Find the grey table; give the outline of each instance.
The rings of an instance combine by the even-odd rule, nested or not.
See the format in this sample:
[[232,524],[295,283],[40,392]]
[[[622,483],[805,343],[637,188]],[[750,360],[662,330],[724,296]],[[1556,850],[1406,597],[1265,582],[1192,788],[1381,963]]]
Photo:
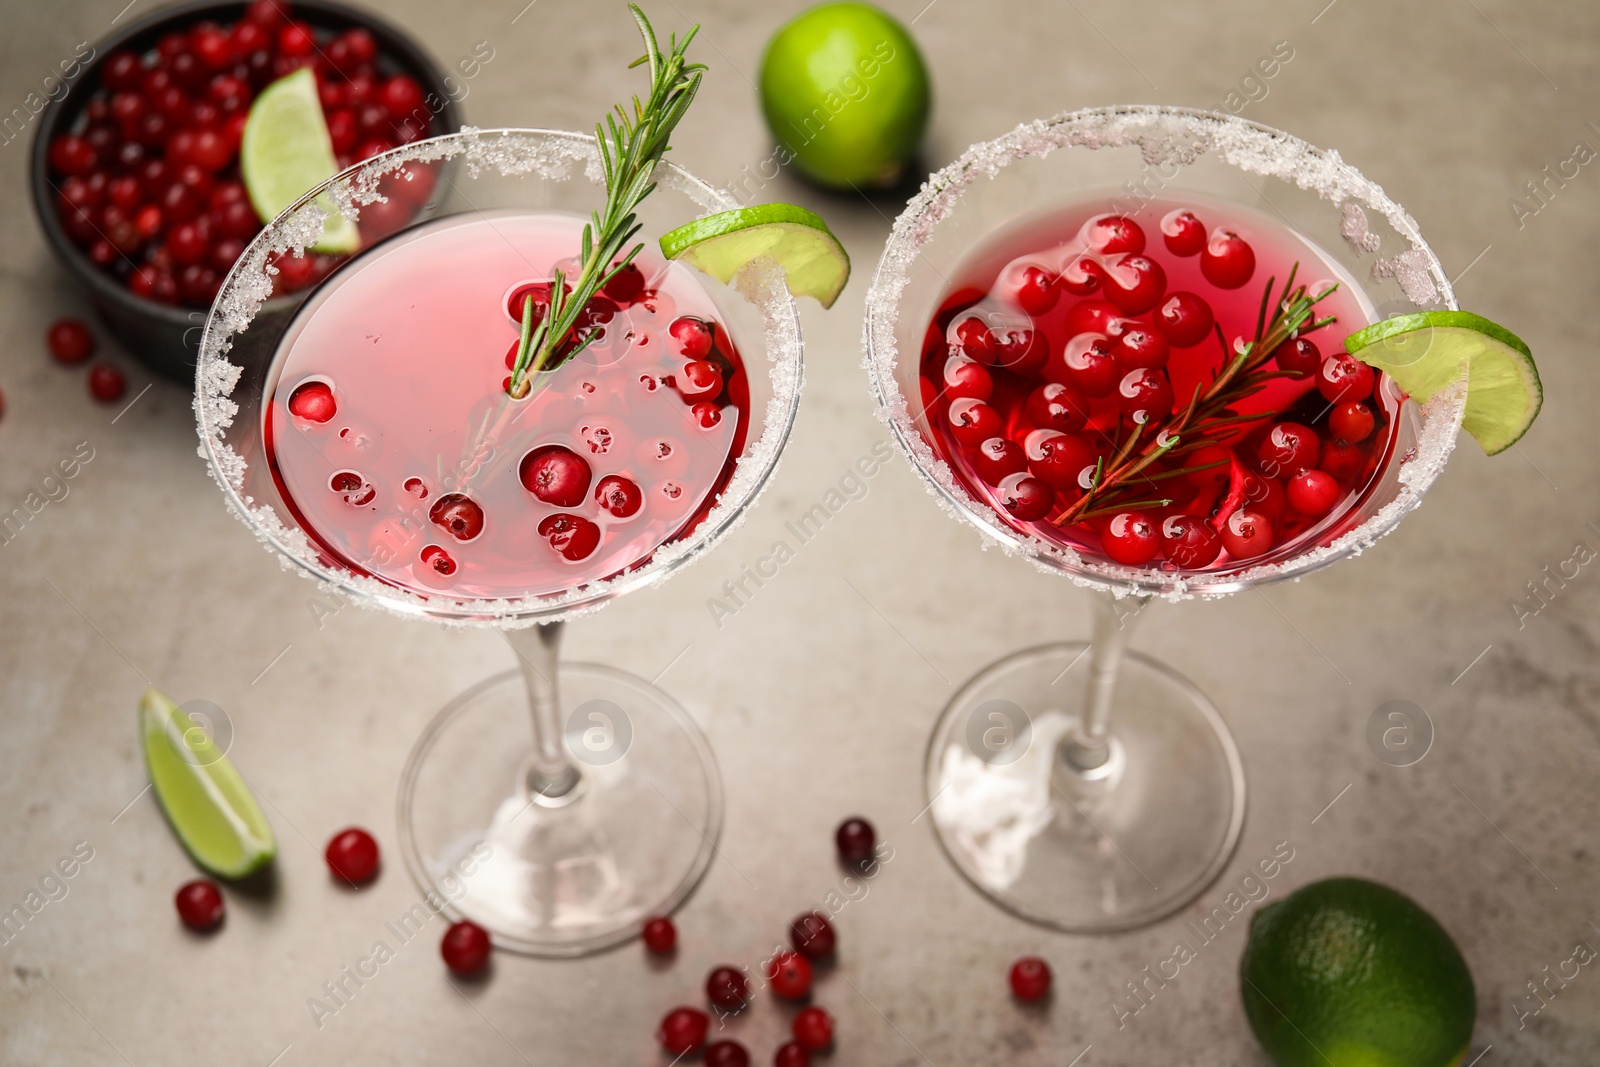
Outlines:
[[[673,1004],[696,1001],[709,966],[759,960],[795,914],[836,886],[830,831],[847,812],[872,816],[896,857],[839,916],[842,956],[817,993],[840,1020],[839,1064],[1265,1064],[1242,1017],[1234,974],[1246,924],[1234,923],[1137,1015],[1117,1023],[1123,984],[1169,953],[1181,929],[1282,840],[1295,852],[1274,893],[1327,874],[1358,873],[1398,885],[1432,910],[1457,938],[1477,978],[1480,1018],[1469,1055],[1482,1063],[1579,1064],[1600,1040],[1600,978],[1592,966],[1542,1001],[1527,986],[1600,937],[1594,818],[1600,750],[1600,581],[1589,564],[1533,601],[1528,589],[1600,539],[1600,463],[1589,441],[1600,380],[1593,269],[1600,242],[1600,170],[1570,163],[1578,143],[1600,147],[1600,8],[1561,0],[1379,4],[1369,0],[1201,3],[888,1],[921,41],[936,80],[932,163],[1025,120],[1069,107],[1137,100],[1231,108],[1339,150],[1408,207],[1440,252],[1467,305],[1519,329],[1540,355],[1549,404],[1519,449],[1490,462],[1466,441],[1424,507],[1372,552],[1298,585],[1153,612],[1138,643],[1191,675],[1225,711],[1243,751],[1251,789],[1245,837],[1230,869],[1187,913],[1142,931],[1102,939],[1052,935],[1004,916],[957,878],[919,815],[925,737],[952,684],[1008,649],[1088,632],[1088,595],[992,551],[936,509],[904,462],[892,462],[721,630],[706,604],[881,439],[857,353],[865,285],[897,205],[826,197],[780,175],[768,192],[824,211],[854,256],[858,275],[832,313],[805,308],[809,386],[787,459],[763,503],[718,552],[667,585],[629,597],[572,628],[569,654],[660,677],[709,732],[729,789],[722,855],[679,918],[682,948],[670,966],[649,965],[637,944],[575,963],[497,957],[489,980],[452,987],[436,955],[439,923],[403,945],[384,926],[418,899],[394,852],[378,884],[360,893],[331,888],[319,848],[337,827],[362,823],[394,846],[393,791],[405,753],[428,718],[455,693],[512,662],[501,640],[347,610],[319,619],[312,584],[286,574],[226,512],[196,453],[188,391],[130,366],[132,406],[118,418],[42,352],[46,323],[85,307],[47,253],[26,205],[23,140],[0,147],[0,509],[20,502],[84,441],[94,457],[0,554],[0,906],[9,911],[76,849],[80,861],[0,954],[0,1061],[10,1064],[653,1063],[655,1021]],[[209,698],[232,716],[235,761],[260,792],[281,837],[278,892],[261,901],[232,894],[226,929],[204,940],[176,927],[171,892],[193,873],[147,793],[133,728],[135,699],[147,681],[182,699]],[[448,64],[485,41],[493,50],[463,105],[473,123],[585,128],[615,97],[618,69],[634,47],[621,5],[555,0],[438,4],[398,0],[385,7]],[[658,24],[704,23],[699,54],[714,67],[674,154],[708,179],[731,182],[770,153],[751,85],[767,35],[798,5],[671,0],[651,7]],[[0,104],[9,109],[78,43],[104,34],[125,0],[7,1],[0,15]],[[1373,709],[1397,698],[1423,707],[1436,730],[1429,756],[1404,770],[1376,760],[1363,731]],[[1004,989],[1009,960],[1033,950],[1054,962],[1059,987],[1047,1010],[1019,1011]],[[382,940],[395,955],[318,1026],[307,1004]],[[788,1023],[764,998],[737,1029],[763,1063]],[[1268,82],[1242,79],[1281,40],[1294,57]]]

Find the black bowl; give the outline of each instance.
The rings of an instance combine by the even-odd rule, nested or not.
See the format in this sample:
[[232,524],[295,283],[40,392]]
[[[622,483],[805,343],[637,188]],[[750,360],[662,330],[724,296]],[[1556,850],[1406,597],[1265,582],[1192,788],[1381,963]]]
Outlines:
[[[91,304],[111,334],[127,349],[154,370],[178,380],[192,383],[200,335],[208,312],[204,309],[159,303],[137,296],[116,278],[95,266],[67,235],[59,218],[47,162],[48,146],[56,134],[70,130],[91,94],[100,87],[99,69],[109,54],[124,50],[142,53],[152,48],[163,35],[207,20],[227,25],[240,19],[247,3],[197,0],[164,8],[95,43],[91,56],[65,92],[44,107],[35,129],[30,162],[30,185],[36,215],[50,247],[75,278],[83,283]],[[292,0],[292,15],[319,30],[339,31],[359,27],[369,30],[378,45],[380,71],[408,74],[419,82],[430,105],[439,102],[426,136],[452,132],[460,127],[459,108],[445,84],[445,74],[414,39],[372,14],[326,0]],[[442,196],[442,184],[425,211]]]

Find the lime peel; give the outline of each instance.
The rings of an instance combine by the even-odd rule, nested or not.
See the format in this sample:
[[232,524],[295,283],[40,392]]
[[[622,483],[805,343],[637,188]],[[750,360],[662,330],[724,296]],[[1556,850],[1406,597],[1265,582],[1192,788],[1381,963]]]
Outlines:
[[[240,149],[241,176],[254,209],[263,222],[269,223],[313,188],[335,175],[339,168],[311,69],[303,68],[268,85],[252,104],[242,135]],[[312,246],[316,252],[343,253],[358,250],[361,242],[358,228],[325,195],[315,202],[327,214],[322,237]]]
[[1345,348],[1355,358],[1387,374],[1416,401],[1425,402],[1460,380],[1463,366],[1467,372],[1467,390],[1462,427],[1477,440],[1487,454],[1494,455],[1511,447],[1526,433],[1542,407],[1543,389],[1530,349],[1517,335],[1484,317],[1466,311],[1430,311],[1392,317],[1367,327],[1345,339]]
[[170,698],[150,687],[139,700],[140,743],[152,789],[179,841],[199,867],[220,878],[241,879],[259,871],[275,858],[277,847],[273,832],[247,785],[210,735]]
[[826,308],[831,307],[849,279],[850,263],[845,249],[817,214],[793,204],[773,203],[721,212],[694,221],[665,234],[660,240],[661,251],[668,260],[681,260],[727,284],[747,264],[766,256],[784,270],[787,287],[795,296],[812,296]]

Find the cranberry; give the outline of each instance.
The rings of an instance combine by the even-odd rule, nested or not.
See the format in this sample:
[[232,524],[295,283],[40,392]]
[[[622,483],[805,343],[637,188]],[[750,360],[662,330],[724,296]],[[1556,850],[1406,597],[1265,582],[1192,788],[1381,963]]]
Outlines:
[[676,948],[677,934],[675,926],[671,919],[663,916],[656,916],[647,920],[643,926],[642,939],[649,952],[660,955],[670,953]]
[[519,464],[519,477],[524,487],[542,502],[556,507],[571,508],[581,506],[588,493],[592,477],[591,469],[587,461],[566,447],[558,445],[548,445],[534,449],[525,455]]
[[1054,275],[1039,266],[1029,265],[1016,272],[1011,282],[1011,296],[1016,305],[1031,315],[1041,315],[1054,306],[1060,295]]
[[267,49],[271,45],[268,36],[260,24],[248,21],[241,21],[234,26],[231,32],[232,44],[236,54],[242,58],[248,58],[254,53]]
[[724,965],[716,967],[709,973],[705,988],[708,999],[712,1005],[723,1010],[736,1012],[744,1008],[748,1002],[750,993],[748,980],[743,972],[733,967]]
[[630,262],[615,272],[602,288],[604,294],[619,305],[625,307],[636,301],[645,288],[645,278],[640,268],[635,264]]
[[177,278],[179,290],[185,301],[194,304],[210,304],[220,286],[220,275],[211,267],[200,264],[192,264],[181,267]]
[[91,395],[98,401],[105,403],[115,402],[125,394],[126,380],[122,371],[114,365],[101,362],[91,367],[88,374],[88,388]]
[[1118,385],[1117,397],[1120,408],[1127,415],[1136,416],[1143,412],[1145,424],[1153,423],[1171,414],[1174,403],[1173,388],[1165,373],[1159,370],[1135,369],[1124,375]]
[[110,241],[102,238],[91,245],[88,255],[92,263],[101,268],[108,268],[117,261],[119,254],[117,250]]
[[1166,290],[1165,271],[1155,261],[1138,254],[1129,254],[1121,257],[1107,269],[1105,283],[1106,296],[1126,315],[1139,315],[1156,307]]
[[181,921],[191,929],[202,932],[213,930],[222,922],[225,913],[224,900],[217,885],[209,880],[194,880],[180,887],[175,896],[175,905]]
[[1114,352],[1119,364],[1126,368],[1139,368],[1160,369],[1167,365],[1170,354],[1170,346],[1164,336],[1153,329],[1137,322],[1121,331],[1116,338]]
[[1309,517],[1319,517],[1329,512],[1337,502],[1343,491],[1337,479],[1322,470],[1304,470],[1289,480],[1286,490],[1288,504],[1294,511]]
[[74,318],[63,318],[52,323],[47,332],[46,341],[51,354],[56,361],[66,364],[76,364],[90,357],[95,352],[96,344],[94,336],[82,321]]
[[1331,402],[1347,403],[1363,401],[1371,395],[1376,379],[1373,369],[1347,353],[1339,352],[1327,355],[1317,373],[1317,386],[1323,397]]
[[777,995],[791,999],[804,998],[811,988],[813,973],[811,965],[805,957],[795,952],[785,950],[777,953],[768,961],[765,975]]
[[117,92],[112,95],[109,106],[110,115],[122,129],[124,137],[130,137],[137,129],[138,122],[147,112],[147,103],[144,97],[133,92]]
[[358,65],[370,63],[375,59],[377,52],[377,44],[373,36],[367,29],[358,27],[343,32],[338,39],[347,49],[353,64]]
[[1184,464],[1191,469],[1191,473],[1185,476],[1185,480],[1199,489],[1217,488],[1225,484],[1230,480],[1230,461],[1232,453],[1227,449],[1215,444],[1207,444],[1197,448]]
[[362,885],[368,883],[376,876],[379,866],[379,847],[374,838],[363,829],[352,827],[339,832],[328,843],[325,850],[325,859],[331,871],[337,876],[352,885]]
[[1046,370],[1046,376],[1055,381],[1072,386],[1087,397],[1104,397],[1114,390],[1121,377],[1110,338],[1098,333],[1079,333],[1071,338],[1057,355],[1052,355]]
[[1008,476],[1019,473],[1026,468],[1026,459],[1022,450],[1017,444],[1002,437],[991,437],[982,442],[975,451],[972,460],[974,469],[981,479],[989,485],[998,487]]
[[419,84],[412,78],[402,73],[388,78],[382,85],[379,92],[379,100],[394,116],[406,116],[422,108],[424,103],[424,94]]
[[441,956],[449,970],[459,976],[471,976],[481,972],[490,958],[491,942],[486,930],[474,923],[464,920],[453,923],[446,931],[442,939],[440,948]]
[[691,316],[683,316],[674,320],[669,327],[669,333],[677,343],[679,352],[690,360],[703,360],[712,348],[713,337],[711,325],[704,320]]
[[481,506],[467,496],[456,492],[440,496],[429,511],[431,521],[448,532],[459,541],[470,541],[481,533],[484,523],[484,514]]
[[670,1053],[676,1056],[682,1056],[701,1049],[705,1044],[709,1029],[710,1019],[706,1013],[695,1008],[684,1006],[673,1009],[664,1016],[657,1031],[657,1037],[662,1046]]
[[1035,956],[1024,956],[1015,961],[1009,972],[1009,982],[1012,993],[1017,999],[1025,1001],[1037,1001],[1049,994],[1052,978],[1052,973],[1047,961]]
[[426,545],[419,554],[420,561],[431,568],[439,574],[447,576],[454,573],[457,567],[456,563],[446,550],[436,545]]
[[1058,491],[1073,493],[1083,488],[1082,477],[1085,468],[1092,468],[1096,461],[1096,452],[1083,438],[1054,431],[1041,429],[1029,433],[1024,441],[1024,450],[1030,473]]
[[327,383],[319,381],[309,381],[299,386],[291,393],[288,403],[288,410],[297,417],[315,423],[325,423],[332,419],[338,409],[332,389]]
[[1221,289],[1238,289],[1249,281],[1255,269],[1255,256],[1252,248],[1241,236],[1229,230],[1217,230],[1211,234],[1201,258],[1201,270],[1204,278]]
[[1129,217],[1118,215],[1103,215],[1090,220],[1084,225],[1081,236],[1090,249],[1103,255],[1118,254],[1137,254],[1145,249],[1145,235],[1141,227]]
[[1160,535],[1155,523],[1139,512],[1126,511],[1115,514],[1106,525],[1102,533],[1102,544],[1106,555],[1116,562],[1129,566],[1141,566],[1153,560],[1160,550]]
[[316,266],[312,257],[304,254],[286,254],[279,256],[273,263],[278,272],[278,279],[284,292],[293,292],[309,286],[315,279]]
[[951,432],[958,442],[969,447],[975,447],[1000,433],[1003,425],[1001,418],[996,409],[983,401],[967,398],[962,398],[951,402],[948,413],[948,419]]
[[1363,441],[1372,433],[1375,427],[1375,418],[1371,409],[1364,403],[1357,401],[1338,405],[1329,415],[1329,427],[1334,437],[1353,444]]
[[702,401],[691,406],[691,415],[697,425],[703,429],[711,429],[720,423],[722,417],[720,407],[713,403]]
[[132,53],[125,51],[118,51],[108,56],[101,70],[101,79],[105,86],[113,91],[134,89],[139,86],[143,68],[140,59]]
[[1166,248],[1175,255],[1187,257],[1199,254],[1206,245],[1206,230],[1204,225],[1192,211],[1179,209],[1166,214],[1160,223]]
[[811,1055],[798,1041],[790,1041],[785,1043],[778,1048],[774,1056],[774,1067],[810,1067],[811,1061]]
[[834,1034],[834,1019],[826,1010],[815,1006],[808,1006],[800,1011],[793,1020],[791,1028],[795,1041],[809,1052],[821,1051],[833,1044]]
[[576,562],[588,558],[598,547],[601,537],[600,528],[590,520],[581,516],[559,513],[546,516],[537,526],[538,533],[547,540],[551,547],[569,561]]
[[265,28],[276,27],[287,19],[287,6],[280,3],[280,0],[251,0],[243,16],[244,20]]
[[[216,224],[222,235],[249,240],[263,227],[252,206],[246,201],[237,201],[225,204],[215,211]],[[285,268],[285,259],[307,265],[308,272],[313,266],[308,256],[288,255],[279,259],[276,264],[281,272],[287,276],[298,277],[298,265]]]
[[970,359],[960,356],[954,356],[947,359],[943,373],[945,395],[954,398],[970,398],[982,401],[988,400],[992,394],[993,384],[992,376],[984,366]]
[[51,167],[58,172],[65,175],[85,175],[94,169],[98,162],[96,151],[84,137],[72,134],[64,134],[58,136],[51,141],[48,152],[48,160]]
[[674,378],[678,391],[687,401],[701,400],[716,396],[722,390],[723,380],[721,369],[714,363],[703,359],[693,359],[684,366]]
[[596,488],[595,497],[601,508],[618,518],[627,518],[637,513],[642,503],[642,493],[638,485],[628,478],[616,475],[611,475],[601,479]]
[[703,1054],[704,1067],[749,1067],[751,1057],[742,1044],[732,1040],[720,1040],[707,1045]]
[[1215,561],[1221,550],[1221,538],[1211,526],[1202,519],[1187,515],[1175,515],[1163,520],[1161,527],[1161,549],[1166,558],[1178,567],[1189,569],[1202,568]]
[[875,857],[875,831],[871,823],[860,817],[850,817],[842,822],[836,830],[835,843],[841,861],[850,866],[862,867],[870,863]]
[[1058,278],[1058,285],[1070,294],[1078,296],[1088,296],[1100,290],[1106,282],[1106,272],[1098,260],[1083,254],[1068,264]]
[[1023,522],[1033,522],[1045,518],[1053,508],[1055,503],[1054,493],[1049,485],[1040,479],[1027,474],[1016,473],[1005,477],[997,487],[1000,503],[1013,518]]
[[1213,312],[1208,303],[1196,294],[1181,291],[1170,294],[1156,313],[1156,323],[1171,345],[1179,347],[1189,347],[1199,344],[1211,335],[1215,320]]
[[1320,440],[1315,431],[1301,424],[1290,422],[1282,422],[1272,425],[1258,447],[1258,455],[1263,471],[1274,477],[1287,476],[1316,466],[1320,451]]
[[995,333],[993,364],[1019,374],[1031,374],[1037,372],[1044,364],[1048,356],[1048,345],[1035,330],[1024,328],[1011,328]]
[[308,55],[315,47],[314,33],[309,26],[302,22],[292,22],[280,30],[278,36],[278,50],[282,56],[291,57]]
[[1315,374],[1322,364],[1322,357],[1317,345],[1310,338],[1296,337],[1283,342],[1273,351],[1272,356],[1280,370],[1304,376]]
[[966,357],[983,364],[993,364],[995,360],[995,350],[996,340],[987,323],[975,315],[970,314],[953,322],[951,328],[952,342]]
[[1088,402],[1064,383],[1050,382],[1036,387],[1030,392],[1024,404],[1024,413],[1036,427],[1070,433],[1080,429],[1086,424],[1088,416]]
[[1253,509],[1240,509],[1231,514],[1220,531],[1222,543],[1233,558],[1242,561],[1257,557],[1270,550],[1274,541],[1273,523],[1263,512]]
[[233,48],[228,36],[220,27],[210,23],[202,23],[191,33],[191,45],[195,54],[205,66],[213,70],[218,70],[229,64],[235,58]]
[[1242,481],[1244,499],[1250,508],[1258,512],[1271,522],[1276,522],[1281,517],[1286,506],[1286,497],[1281,483],[1275,478],[1264,478],[1253,472],[1246,472]]
[[243,253],[245,248],[244,242],[236,238],[226,238],[215,243],[211,251],[210,264],[220,273],[226,273]]
[[796,917],[790,924],[790,941],[795,950],[810,959],[822,959],[834,954],[837,944],[837,936],[833,926],[821,912],[811,911]]
[[349,110],[337,109],[327,113],[327,125],[333,148],[336,154],[350,151],[354,146],[358,135],[358,131],[355,118]]

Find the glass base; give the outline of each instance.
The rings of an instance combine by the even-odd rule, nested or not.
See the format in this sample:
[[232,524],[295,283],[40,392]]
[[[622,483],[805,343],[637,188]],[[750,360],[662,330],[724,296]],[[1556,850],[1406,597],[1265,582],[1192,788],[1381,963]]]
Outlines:
[[1089,660],[1088,644],[1076,642],[1030,648],[992,664],[965,683],[939,717],[925,761],[929,809],[939,841],[959,872],[996,903],[1022,918],[1066,932],[1111,932],[1144,926],[1175,912],[1198,896],[1224,870],[1242,830],[1245,791],[1242,766],[1236,747],[1218,712],[1193,685],[1164,665],[1132,651],[1123,658],[1110,720],[1110,743],[1087,758],[1076,744]]
[[598,951],[638,935],[646,917],[669,913],[688,896],[709,866],[721,828],[723,805],[721,780],[705,738],[688,714],[667,694],[637,677],[595,664],[560,664],[565,747],[580,775],[576,786],[555,798],[535,791],[530,711],[522,675],[514,670],[483,681],[441,710],[416,745],[404,769],[398,800],[398,822],[405,863],[433,907],[452,919],[466,918],[489,930],[495,947],[536,956],[573,957]]

